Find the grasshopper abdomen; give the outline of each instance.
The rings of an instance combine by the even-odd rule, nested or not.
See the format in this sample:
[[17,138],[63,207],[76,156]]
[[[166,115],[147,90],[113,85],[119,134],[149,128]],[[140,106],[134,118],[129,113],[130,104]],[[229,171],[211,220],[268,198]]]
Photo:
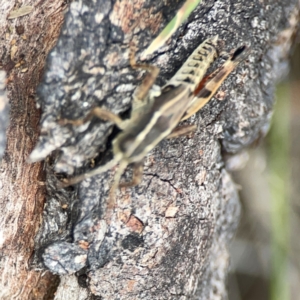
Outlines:
[[191,90],[194,90],[204,76],[207,70],[217,57],[218,56],[217,47],[217,42],[218,38],[217,36],[213,38],[205,40],[203,43],[198,46],[182,66],[170,80],[167,84],[176,86],[182,83],[187,83],[190,87]]

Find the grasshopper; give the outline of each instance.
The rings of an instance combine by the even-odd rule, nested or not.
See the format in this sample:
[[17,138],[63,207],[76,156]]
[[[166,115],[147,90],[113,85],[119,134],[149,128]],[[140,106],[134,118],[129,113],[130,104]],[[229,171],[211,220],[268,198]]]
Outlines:
[[[236,49],[232,56],[225,62],[223,66],[206,79],[204,86],[200,84],[207,70],[218,56],[217,47],[218,36],[208,39],[198,46],[178,71],[161,89],[159,95],[154,95],[149,92],[159,73],[159,69],[155,66],[144,64],[137,64],[131,51],[130,58],[130,65],[135,69],[139,68],[147,70],[148,72],[141,86],[137,88],[134,94],[131,116],[126,121],[111,112],[98,107],[94,108],[84,119],[74,120],[61,120],[60,124],[72,124],[78,126],[85,123],[95,116],[113,123],[123,131],[113,140],[113,159],[104,165],[78,176],[65,180],[61,185],[66,186],[75,184],[85,179],[107,171],[119,163],[110,192],[112,198],[117,188],[135,186],[141,182],[144,157],[161,141],[166,138],[181,135],[195,130],[195,125],[175,129],[180,122],[187,119],[203,107],[212,97],[225,79],[244,57],[245,46]],[[129,164],[134,164],[134,168],[132,182],[120,183],[121,176]]]

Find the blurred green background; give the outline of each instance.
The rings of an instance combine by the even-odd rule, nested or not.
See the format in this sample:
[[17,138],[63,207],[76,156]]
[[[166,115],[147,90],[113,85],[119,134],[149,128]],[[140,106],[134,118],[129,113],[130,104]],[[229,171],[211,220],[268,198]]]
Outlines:
[[244,169],[234,173],[233,177],[236,183],[241,186],[240,195],[243,210],[239,228],[231,247],[231,271],[228,278],[229,300],[281,300],[300,299],[300,49],[299,45],[294,51],[290,61],[291,68],[289,77],[277,86],[275,111],[273,116],[271,128],[265,140],[258,146],[248,151],[249,159]]

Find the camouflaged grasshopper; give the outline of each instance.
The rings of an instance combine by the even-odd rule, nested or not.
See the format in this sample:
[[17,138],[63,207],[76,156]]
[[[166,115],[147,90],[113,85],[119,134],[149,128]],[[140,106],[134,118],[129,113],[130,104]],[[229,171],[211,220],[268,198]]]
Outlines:
[[[185,120],[191,116],[199,110],[212,98],[216,91],[225,79],[244,57],[245,46],[236,49],[233,55],[224,63],[222,67],[213,73],[212,76],[207,77],[204,86],[199,85],[208,69],[217,57],[217,43],[218,37],[214,37],[206,40],[194,50],[183,65],[171,79],[162,87],[159,95],[154,95],[148,92],[155,82],[160,70],[154,66],[143,64],[137,64],[134,58],[134,54],[130,54],[130,63],[133,68],[140,68],[149,71],[142,84],[134,93],[131,117],[126,120],[122,120],[119,116],[98,107],[94,108],[84,119],[76,120],[61,120],[60,124],[68,124],[79,125],[83,124],[95,116],[105,120],[110,121],[118,126],[123,131],[113,140],[113,159],[106,164],[86,173],[64,181],[63,186],[67,186],[75,184],[85,179],[107,171],[118,164],[119,164],[110,193],[113,198],[118,186],[123,187],[135,186],[141,181],[143,162],[144,157],[161,141],[168,137],[173,137],[184,134],[196,129],[195,126],[184,127],[179,130],[175,129],[180,121]],[[134,169],[132,181],[125,183],[120,183],[121,176],[128,165],[134,163]]]

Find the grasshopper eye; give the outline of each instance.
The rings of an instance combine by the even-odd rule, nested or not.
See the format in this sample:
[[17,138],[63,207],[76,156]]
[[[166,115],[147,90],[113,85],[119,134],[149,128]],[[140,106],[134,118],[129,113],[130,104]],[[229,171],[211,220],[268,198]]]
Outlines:
[[119,149],[119,151],[123,153],[127,153],[132,146],[135,142],[135,137],[131,135],[126,135],[121,137],[115,141],[115,147]]
[[125,141],[125,143],[124,141],[122,145],[119,146],[121,146],[121,150],[124,152],[125,152],[131,147],[134,142],[134,139],[129,139]]

